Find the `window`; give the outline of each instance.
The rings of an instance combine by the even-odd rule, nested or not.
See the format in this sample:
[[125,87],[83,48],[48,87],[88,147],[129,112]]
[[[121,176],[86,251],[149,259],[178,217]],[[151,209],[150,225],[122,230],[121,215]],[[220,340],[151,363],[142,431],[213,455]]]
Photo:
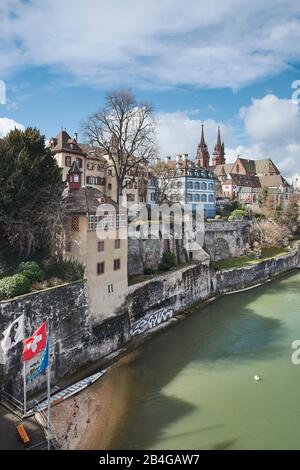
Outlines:
[[108,183],[108,190],[111,190],[112,188],[112,184],[110,183]]
[[188,183],[188,187],[189,189],[193,189],[193,184],[190,180]]
[[239,168],[240,170],[239,165],[240,164],[237,164],[236,167],[236,173],[239,173]]
[[78,183],[79,181],[79,175],[78,174],[74,174],[73,178],[73,182],[74,182]]
[[72,218],[71,225],[72,231],[79,231],[79,216],[73,216]]
[[65,166],[70,167],[71,167],[71,156],[65,156]]
[[207,183],[203,182],[201,185],[201,189],[203,190],[207,190]]
[[208,188],[210,189],[208,190],[213,190],[214,188],[214,184],[213,183],[209,183]]
[[103,214],[103,216],[99,216],[92,214],[88,214],[88,230],[96,230],[97,228],[101,230],[105,230],[117,228],[122,227],[127,227],[127,216],[125,213],[123,214],[108,213],[110,214]]
[[115,259],[114,262],[114,269],[115,271],[120,269],[120,259]]
[[195,194],[194,199],[195,202],[199,202],[200,200],[200,195],[199,194]]
[[207,202],[207,195],[206,194],[202,194],[201,197],[201,201],[203,202]]
[[193,198],[193,195],[191,194],[187,194],[187,198],[189,202],[192,202]]
[[104,241],[98,241],[98,252],[103,252],[104,250]]
[[209,196],[209,202],[214,202],[214,197],[211,193]]
[[182,187],[182,183],[180,180],[177,184],[177,187],[180,188]]
[[199,190],[200,188],[200,184],[201,183],[197,182],[195,184],[195,189]]
[[111,176],[112,176],[112,170],[108,170],[108,175]]
[[105,268],[105,263],[103,262],[99,262],[101,263],[97,263],[97,275],[101,275],[104,274]]
[[151,201],[155,201],[155,194],[156,193],[152,192],[150,197],[151,199]]
[[121,240],[120,239],[116,239],[115,242],[115,249],[119,249],[121,244]]
[[108,284],[108,293],[112,293],[113,291],[113,284]]
[[82,159],[77,157],[76,160],[76,161],[78,164],[79,168],[82,168]]

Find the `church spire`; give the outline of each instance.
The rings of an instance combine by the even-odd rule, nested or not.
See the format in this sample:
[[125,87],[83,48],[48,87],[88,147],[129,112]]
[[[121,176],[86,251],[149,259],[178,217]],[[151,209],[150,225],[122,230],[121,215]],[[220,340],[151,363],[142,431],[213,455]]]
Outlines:
[[204,126],[205,125],[201,124],[202,128],[201,132],[201,136],[200,145],[205,146],[203,145],[207,145],[205,144],[204,131]]
[[209,169],[209,160],[210,158],[204,135],[204,125],[202,124],[200,144],[199,142],[197,149],[196,164],[197,164],[204,168]]
[[218,126],[218,130],[217,141],[217,145],[220,146],[222,145],[221,142],[220,130],[220,126]]
[[220,130],[220,126],[218,126],[217,140],[216,144],[214,148],[213,157],[213,162],[212,160],[213,166],[217,165],[221,165],[225,164],[225,159],[224,142],[222,143],[221,139]]

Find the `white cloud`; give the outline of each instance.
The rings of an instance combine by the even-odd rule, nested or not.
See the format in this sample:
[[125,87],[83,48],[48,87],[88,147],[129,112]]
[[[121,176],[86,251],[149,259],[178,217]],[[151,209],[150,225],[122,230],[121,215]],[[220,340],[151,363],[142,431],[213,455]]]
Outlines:
[[108,85],[125,84],[161,87],[188,84],[205,87],[240,87],[257,79],[277,73],[288,68],[290,63],[300,56],[300,4],[294,0],[274,0],[270,3],[259,0],[227,0],[223,2],[216,0],[205,1],[197,0],[169,0],[140,2],[140,0],[113,0],[107,2],[96,0],[86,0],[82,2],[70,0],[6,0],[2,1],[0,7],[2,22],[0,33],[0,71],[4,75],[24,66],[47,66],[56,72],[71,73],[75,79]]
[[250,107],[240,109],[240,116],[243,120],[244,124],[245,132],[250,138],[250,146],[239,146],[227,150],[227,154],[232,158],[239,153],[242,157],[258,159],[265,158],[271,158],[286,177],[293,178],[296,174],[300,172],[300,119],[299,106],[287,99],[281,99],[274,95],[269,94],[260,99],[253,99]]
[[24,130],[25,128],[23,125],[11,119],[4,117],[2,118],[0,118],[0,138],[5,136],[7,134],[12,130],[16,128],[19,129]]
[[[277,96],[268,94],[261,99],[253,99],[250,105],[241,109],[239,114],[244,128],[244,135],[238,135],[232,126],[225,123],[219,123],[211,119],[204,121],[205,135],[211,157],[216,140],[217,125],[220,124],[222,138],[225,142],[226,162],[234,162],[238,155],[244,158],[258,159],[271,158],[278,167],[284,176],[290,179],[300,173],[300,118],[298,106],[290,100],[277,98]],[[158,115],[158,133],[161,155],[169,155],[173,156],[179,153],[189,153],[190,158],[195,158],[197,146],[200,138],[202,120],[191,118],[191,113],[178,111],[174,113],[162,113]],[[245,140],[246,135],[249,139],[249,145],[240,144],[241,139]]]
[[242,108],[240,113],[245,123],[245,129],[248,135],[256,142],[263,141],[271,143],[275,141],[284,141],[288,142],[293,141],[298,138],[300,127],[300,117],[298,105],[287,99],[281,99],[274,95],[269,94],[260,99],[253,99],[251,105],[247,108]]
[[[211,119],[202,121],[198,119],[192,119],[187,111],[183,112],[178,111],[171,113],[160,113],[157,115],[158,123],[158,140],[160,148],[160,154],[164,156],[168,155],[173,156],[177,154],[188,153],[191,159],[195,159],[198,144],[200,140],[201,132],[201,125],[203,122],[206,142],[212,153],[217,137],[217,128],[219,123]],[[222,139],[230,141],[234,144],[235,140],[233,129],[231,126],[220,123],[221,135]]]

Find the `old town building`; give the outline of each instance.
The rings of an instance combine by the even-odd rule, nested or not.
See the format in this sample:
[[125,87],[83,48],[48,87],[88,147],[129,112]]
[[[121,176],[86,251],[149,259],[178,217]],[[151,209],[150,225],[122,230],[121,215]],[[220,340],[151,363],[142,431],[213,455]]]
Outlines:
[[234,163],[226,163],[225,154],[225,146],[221,139],[220,127],[218,127],[217,136],[217,140],[214,148],[212,161],[210,165],[210,157],[207,145],[205,141],[203,124],[202,126],[200,142],[197,148],[196,162],[214,174],[218,181],[217,185],[217,197],[227,199],[237,199],[241,202],[247,205],[252,205],[257,203],[258,197],[263,187],[268,188],[269,194],[273,195],[274,203],[283,203],[288,200],[293,191],[292,186],[280,175],[280,171],[271,159],[248,159],[238,156]]
[[127,211],[118,210],[114,201],[95,188],[89,186],[79,187],[75,177],[80,170],[76,161],[69,172],[69,187],[65,195],[65,203],[67,216],[65,226],[64,255],[65,259],[77,260],[85,266],[85,273],[87,280],[91,307],[94,325],[100,323],[103,319],[123,313],[126,308],[125,303],[128,289],[127,278]]
[[[156,164],[152,168],[152,176],[149,180],[148,185],[148,205],[152,205],[158,202],[157,197],[158,188],[164,183],[166,187],[164,189],[167,202],[178,202],[182,204],[191,204],[194,210],[198,206],[203,206],[205,217],[209,218],[215,216],[216,212],[216,199],[215,195],[216,189],[216,179],[212,172],[200,166],[198,162],[196,163],[188,159],[188,154],[178,155],[174,160],[169,157],[165,157],[164,161],[157,160]],[[158,166],[160,169],[159,173],[157,170]]]
[[[88,144],[80,144],[76,133],[72,139],[66,130],[61,130],[56,138],[51,138],[49,145],[52,152],[60,168],[62,168],[62,180],[67,182],[68,174],[73,162],[77,162],[80,172],[76,178],[79,178],[80,187],[92,187],[98,189],[115,201],[117,200],[117,185],[114,166],[108,155],[99,149]],[[147,177],[147,168],[141,167],[138,172],[129,171],[125,179],[126,186],[123,192],[123,197],[122,204],[128,206],[142,202],[146,202],[146,186],[145,181]]]

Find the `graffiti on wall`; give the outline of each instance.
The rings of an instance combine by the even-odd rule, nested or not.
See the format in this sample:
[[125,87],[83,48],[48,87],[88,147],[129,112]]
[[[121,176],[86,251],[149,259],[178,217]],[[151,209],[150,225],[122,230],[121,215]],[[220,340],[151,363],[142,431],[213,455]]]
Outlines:
[[163,308],[154,313],[147,315],[140,320],[136,321],[132,326],[130,332],[131,336],[134,336],[143,333],[148,330],[153,328],[166,321],[170,319],[174,316],[174,309],[169,309]]

